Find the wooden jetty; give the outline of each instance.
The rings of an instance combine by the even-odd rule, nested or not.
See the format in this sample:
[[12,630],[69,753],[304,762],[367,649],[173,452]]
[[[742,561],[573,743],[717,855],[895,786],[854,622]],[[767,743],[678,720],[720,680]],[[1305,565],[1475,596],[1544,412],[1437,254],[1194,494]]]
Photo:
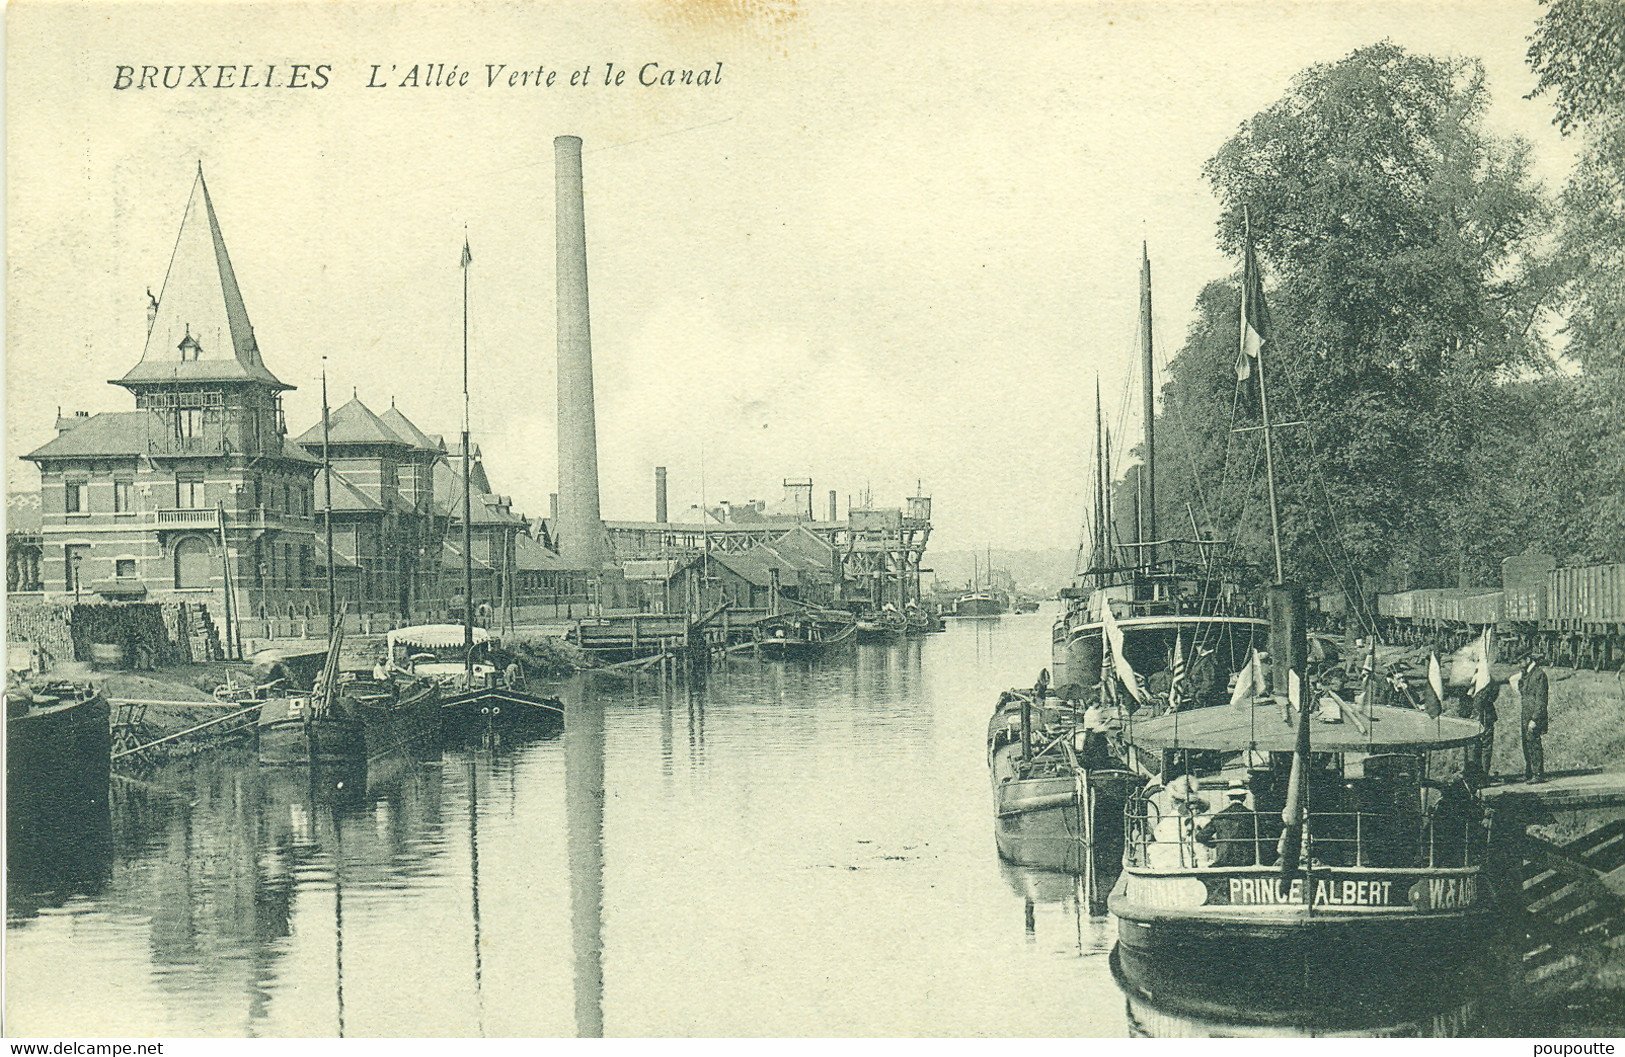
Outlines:
[[1625,973],[1625,771],[1584,771],[1549,773],[1546,783],[1490,785],[1483,790],[1484,801],[1494,810],[1492,861],[1499,891],[1508,903],[1508,929],[1522,960],[1517,971],[1519,989],[1531,998],[1552,998],[1564,993],[1599,988],[1605,979]]
[[600,661],[619,664],[663,658],[697,660],[726,652],[730,646],[743,641],[754,641],[754,626],[771,615],[767,609],[748,609],[726,604],[697,619],[688,614],[639,613],[606,615],[580,619],[567,631],[567,640]]
[[612,656],[619,660],[664,653],[676,653],[689,648],[691,621],[687,614],[639,614],[611,615],[580,619],[569,632],[569,640],[586,652],[601,658]]

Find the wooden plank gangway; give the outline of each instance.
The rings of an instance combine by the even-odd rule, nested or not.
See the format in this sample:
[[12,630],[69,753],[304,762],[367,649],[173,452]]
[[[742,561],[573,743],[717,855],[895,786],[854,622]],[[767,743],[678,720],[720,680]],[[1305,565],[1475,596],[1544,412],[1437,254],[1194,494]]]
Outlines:
[[1528,810],[1554,810],[1625,807],[1625,771],[1586,770],[1550,772],[1545,782],[1537,784],[1505,780],[1485,787],[1481,791],[1486,803],[1495,808],[1516,806]]
[[1549,774],[1546,783],[1502,783],[1485,788],[1482,795],[1494,812],[1495,862],[1499,890],[1507,903],[1509,928],[1520,945],[1522,986],[1544,996],[1594,987],[1597,980],[1616,971],[1625,957],[1625,771],[1587,770]]

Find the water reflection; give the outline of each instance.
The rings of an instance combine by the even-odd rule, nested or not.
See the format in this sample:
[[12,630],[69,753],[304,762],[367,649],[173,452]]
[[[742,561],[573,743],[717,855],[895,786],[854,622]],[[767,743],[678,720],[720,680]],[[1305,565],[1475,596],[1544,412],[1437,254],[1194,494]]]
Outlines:
[[466,762],[467,798],[470,895],[473,947],[473,974],[476,1004],[476,1016],[480,1036],[484,1038],[485,1030],[480,905],[478,826],[479,800],[479,777],[477,771],[477,758],[471,755]]
[[1055,935],[1065,936],[1079,957],[1105,957],[1112,951],[1116,936],[1115,921],[1104,915],[1090,915],[1082,876],[1051,871],[1032,869],[1001,862],[998,868],[1011,892],[1021,900],[1025,940],[1031,945],[1038,944],[1041,927],[1047,942]]
[[[603,945],[602,922],[604,885],[605,723],[603,703],[592,677],[580,678],[567,699],[564,740],[566,816],[570,883],[570,904],[576,1032],[578,1037],[603,1038]],[[691,705],[691,716],[704,711]]]
[[1472,1034],[1479,1024],[1481,1010],[1495,1003],[1487,996],[1495,994],[1481,968],[1449,979],[1421,982],[1398,966],[1391,978],[1379,973],[1356,980],[1333,968],[1308,992],[1297,990],[1290,981],[1248,979],[1216,957],[1209,965],[1157,965],[1121,947],[1112,952],[1113,974],[1125,996],[1125,1012],[1131,1036],[1148,1038],[1377,1036],[1382,1037],[1460,1037]]
[[372,762],[362,777],[260,767],[251,752],[177,762],[142,783],[116,783],[104,854],[88,856],[90,883],[53,890],[30,906],[15,874],[7,940],[7,1029],[26,1035],[418,1036],[1039,1035],[1094,1037],[1165,1032],[1178,1016],[1194,1031],[1224,1024],[1211,1007],[1168,1008],[1164,990],[1122,992],[1112,974],[1113,921],[1090,916],[1073,877],[1005,867],[996,857],[985,751],[986,718],[1000,689],[1030,684],[1049,649],[1048,616],[953,623],[945,634],[803,662],[767,663],[736,656],[703,673],[584,679],[558,691],[569,709],[563,734]]
[[31,919],[45,909],[58,908],[73,899],[100,895],[111,878],[113,851],[112,824],[112,799],[107,771],[92,769],[82,777],[64,776],[48,796],[28,799],[8,794],[7,841],[8,922]]

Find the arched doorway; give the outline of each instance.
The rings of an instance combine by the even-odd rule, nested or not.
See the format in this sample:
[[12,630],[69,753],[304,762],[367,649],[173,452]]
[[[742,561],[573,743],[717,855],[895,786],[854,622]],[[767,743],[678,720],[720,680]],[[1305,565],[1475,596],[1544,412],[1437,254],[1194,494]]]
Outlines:
[[212,571],[212,564],[209,544],[199,537],[190,536],[177,541],[174,550],[174,584],[176,589],[209,588]]

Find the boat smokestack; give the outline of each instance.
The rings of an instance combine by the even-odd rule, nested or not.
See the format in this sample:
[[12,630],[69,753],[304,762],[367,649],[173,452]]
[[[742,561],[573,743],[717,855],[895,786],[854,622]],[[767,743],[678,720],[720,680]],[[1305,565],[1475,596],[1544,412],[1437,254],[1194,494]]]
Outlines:
[[828,505],[829,521],[834,522],[838,520],[837,496],[836,490],[831,489],[828,493]]
[[663,466],[656,466],[654,472],[654,480],[655,522],[663,524],[668,523],[667,474],[667,468]]
[[605,559],[604,532],[601,521],[589,312],[581,140],[574,136],[555,137],[557,301],[559,535],[561,558],[571,567],[597,570]]
[[[1304,587],[1293,584],[1276,584],[1267,589],[1270,625],[1269,638],[1273,693],[1284,699],[1288,694],[1289,671],[1296,670],[1301,680],[1307,679],[1307,600]],[[1305,681],[1304,697],[1307,703],[1307,685]]]

